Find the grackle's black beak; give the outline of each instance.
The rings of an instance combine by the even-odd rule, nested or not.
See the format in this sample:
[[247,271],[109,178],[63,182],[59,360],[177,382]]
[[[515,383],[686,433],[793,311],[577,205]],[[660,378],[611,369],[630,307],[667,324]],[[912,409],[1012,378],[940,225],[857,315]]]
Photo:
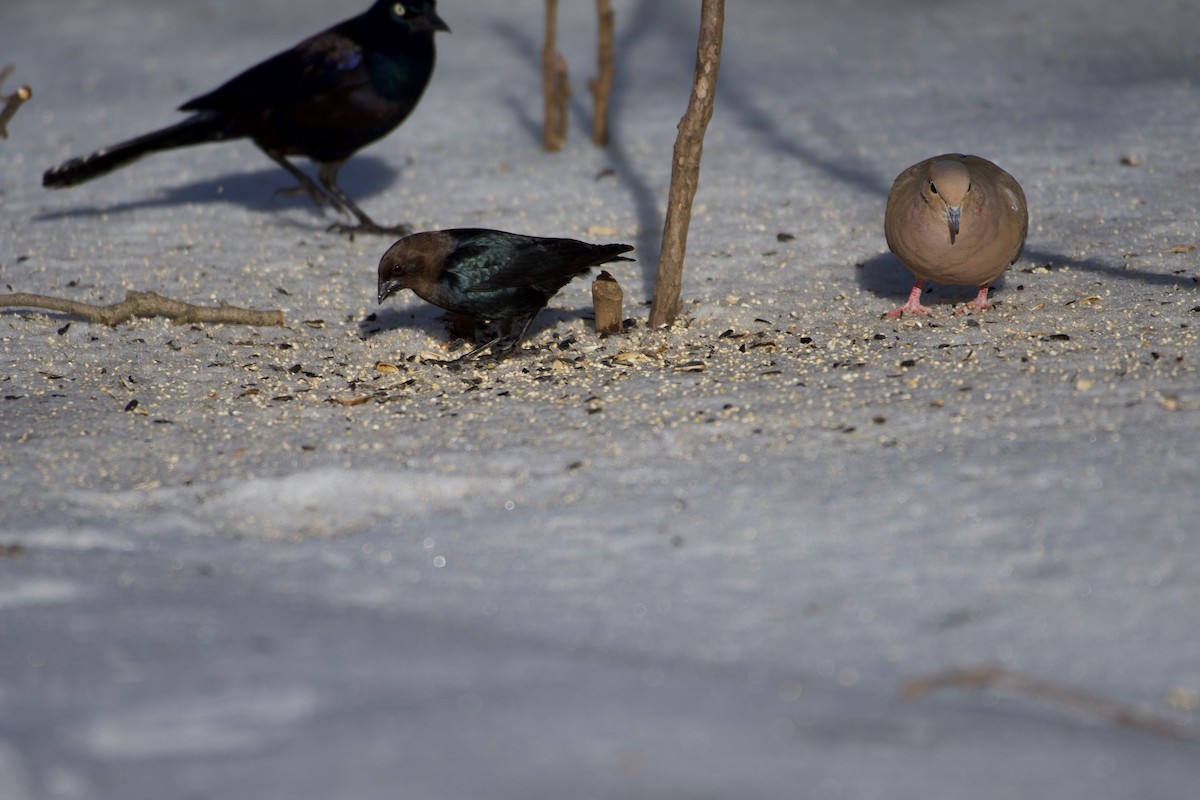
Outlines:
[[424,14],[422,18],[424,25],[413,26],[420,28],[436,31],[442,31],[448,33],[452,32],[449,26],[431,9]]

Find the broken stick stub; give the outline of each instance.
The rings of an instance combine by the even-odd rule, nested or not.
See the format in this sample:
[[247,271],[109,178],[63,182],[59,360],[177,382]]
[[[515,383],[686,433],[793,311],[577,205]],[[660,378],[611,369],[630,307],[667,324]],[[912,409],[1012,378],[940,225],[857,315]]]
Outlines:
[[[7,125],[22,104],[31,99],[33,95],[30,87],[22,85],[12,95],[0,96],[0,138],[8,139]],[[0,83],[14,70],[10,65],[0,70]]]
[[592,290],[595,318],[595,329],[597,333],[604,333],[613,334],[622,332],[623,306],[623,291],[614,277],[607,270],[602,270],[594,280],[592,286]]

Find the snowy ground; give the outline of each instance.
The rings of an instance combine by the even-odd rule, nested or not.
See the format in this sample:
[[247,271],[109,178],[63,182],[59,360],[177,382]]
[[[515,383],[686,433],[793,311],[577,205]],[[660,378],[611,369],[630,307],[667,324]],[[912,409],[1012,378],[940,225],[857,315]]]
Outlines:
[[[402,129],[349,162],[343,184],[376,218],[430,228],[472,225],[637,244],[638,265],[616,265],[637,330],[601,341],[589,330],[589,281],[576,281],[557,297],[521,356],[490,369],[450,372],[420,356],[451,353],[444,315],[407,294],[376,309],[374,268],[389,239],[333,236],[303,198],[271,200],[289,179],[247,143],[163,155],[65,193],[42,190],[41,171],[63,159],[174,121],[174,106],[366,3],[299,1],[6,0],[0,7],[0,60],[36,92],[0,143],[0,288],[109,303],[131,289],[287,311],[283,330],[136,322],[111,331],[52,313],[0,311],[0,798],[59,798],[1188,798],[1200,793],[1200,745],[1161,740],[1007,692],[951,690],[903,702],[904,681],[935,669],[982,663],[1002,665],[1169,716],[1194,731],[1200,683],[1200,265],[1200,102],[1200,4],[1170,0],[731,2],[724,62],[690,242],[684,325],[667,333],[644,327],[675,131],[692,76],[698,3],[675,0],[617,0],[620,71],[609,151],[587,140],[594,29],[589,2],[563,3],[560,33],[575,85],[570,146],[555,156],[539,151],[541,2],[439,4],[450,27],[426,99]],[[932,321],[880,321],[911,285],[883,242],[881,213],[889,181],[909,163],[948,150],[991,157],[1023,181],[1034,218],[1025,255],[993,294],[998,308],[980,319],[949,316],[968,290],[938,288]]]

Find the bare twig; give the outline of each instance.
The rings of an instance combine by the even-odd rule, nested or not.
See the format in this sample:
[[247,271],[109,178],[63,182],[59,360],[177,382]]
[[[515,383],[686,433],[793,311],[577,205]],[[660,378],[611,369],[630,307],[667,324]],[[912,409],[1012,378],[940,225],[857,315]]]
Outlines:
[[598,76],[589,82],[594,102],[594,109],[592,135],[593,143],[599,147],[607,147],[609,140],[609,110],[615,70],[614,37],[615,17],[610,0],[597,0],[598,16]]
[[602,270],[594,280],[592,286],[592,291],[595,320],[594,325],[597,333],[618,333],[622,332],[623,300],[623,291],[616,279],[607,270]]
[[567,131],[568,103],[570,91],[566,62],[556,49],[557,0],[546,0],[546,33],[542,57],[543,63],[543,84],[545,111],[543,134],[543,147],[548,151],[558,151],[565,145]]
[[1189,740],[1194,737],[1189,729],[1170,719],[1132,705],[1121,703],[1042,678],[998,666],[985,664],[951,669],[920,676],[906,682],[902,696],[906,700],[917,699],[935,690],[950,688],[993,688],[1027,696],[1037,700],[1053,703],[1078,713],[1103,719],[1114,725],[1138,730],[1159,737],[1178,740]]
[[680,295],[688,230],[690,223],[692,205],[698,186],[704,135],[712,115],[719,68],[723,35],[724,0],[702,0],[701,22],[693,87],[688,107],[680,123],[675,145],[667,212],[650,316],[650,326],[657,327],[673,323],[681,309]]
[[[6,126],[13,117],[22,104],[32,98],[33,94],[31,88],[23,85],[18,88],[12,95],[0,96],[4,106],[0,109],[0,138],[7,139],[8,135]],[[0,87],[4,81],[15,69],[11,64],[0,69]]]
[[0,307],[29,307],[46,309],[76,316],[88,321],[114,327],[134,317],[149,317],[160,316],[172,319],[175,324],[220,323],[259,326],[283,326],[285,313],[278,310],[264,311],[225,305],[214,307],[198,306],[164,297],[154,292],[129,291],[123,301],[106,306],[102,306],[55,297],[24,293],[0,294]]

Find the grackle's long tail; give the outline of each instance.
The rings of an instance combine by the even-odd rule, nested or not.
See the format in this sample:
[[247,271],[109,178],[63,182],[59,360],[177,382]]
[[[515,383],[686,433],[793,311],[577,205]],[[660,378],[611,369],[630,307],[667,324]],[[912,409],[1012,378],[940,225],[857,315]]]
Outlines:
[[174,125],[96,151],[91,154],[71,159],[46,171],[43,176],[43,186],[50,188],[61,188],[85,182],[119,168],[150,153],[208,142],[237,138],[229,115],[215,111],[201,111]]

